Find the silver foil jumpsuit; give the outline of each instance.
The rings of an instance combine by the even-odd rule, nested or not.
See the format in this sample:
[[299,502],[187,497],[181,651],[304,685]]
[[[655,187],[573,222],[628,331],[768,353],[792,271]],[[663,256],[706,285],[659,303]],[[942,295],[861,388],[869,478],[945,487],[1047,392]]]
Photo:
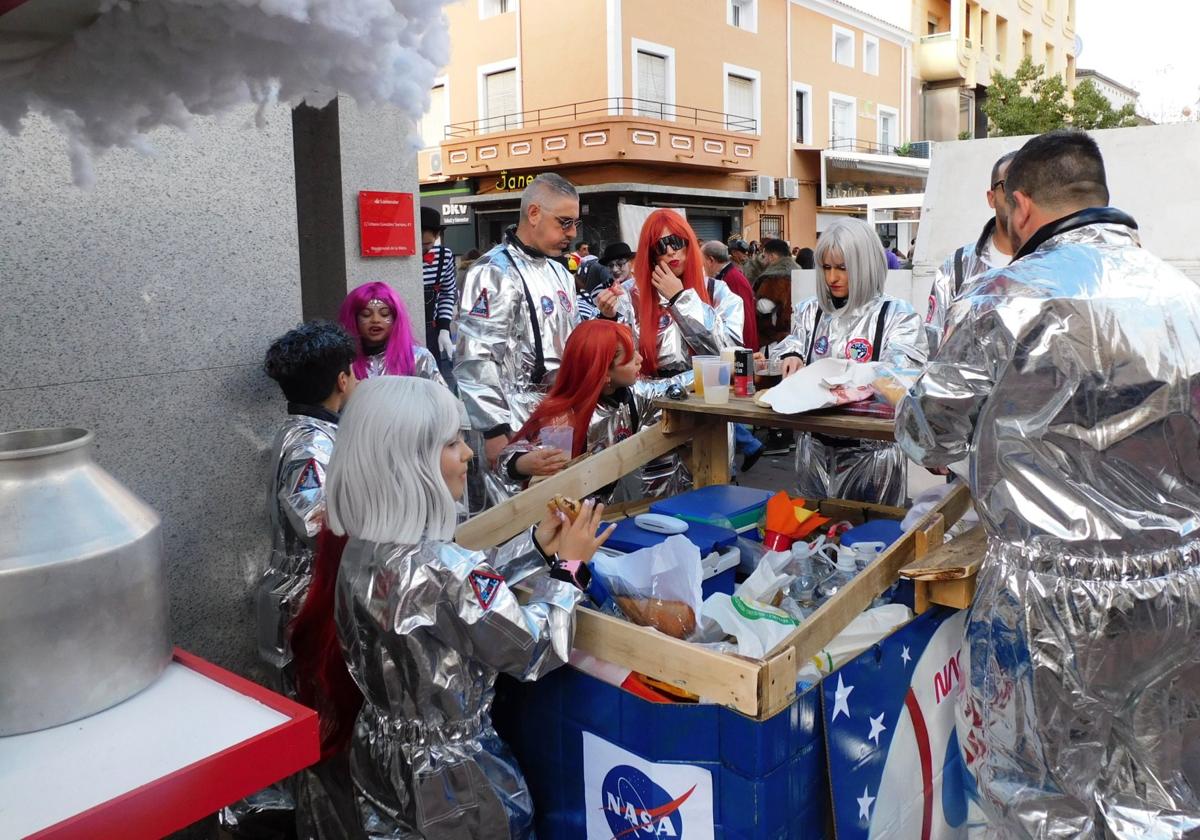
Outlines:
[[[855,311],[845,307],[831,314],[824,312],[815,296],[798,303],[793,314],[791,335],[773,347],[772,356],[797,356],[807,364],[823,358],[843,358],[862,363],[876,361],[896,369],[922,368],[927,358],[925,337],[920,318],[909,303],[883,294]],[[841,498],[896,506],[903,504],[907,494],[907,460],[896,444],[882,441],[858,440],[805,433],[798,434],[795,459],[798,493],[806,499]]]
[[[448,386],[438,367],[437,360],[429,350],[416,344],[413,348],[414,358],[414,369],[411,375],[433,381],[444,386]],[[386,374],[386,364],[384,353],[379,353],[367,357],[367,379]]]
[[947,328],[946,314],[952,301],[967,288],[974,279],[992,269],[1005,266],[1010,262],[1010,257],[996,250],[993,239],[996,221],[994,217],[986,223],[980,236],[976,241],[965,244],[950,255],[935,272],[927,307],[925,325],[930,357],[935,355]]
[[567,661],[574,627],[574,609],[582,594],[576,587],[541,574],[529,578],[533,595],[522,607],[506,581],[512,564],[527,571],[529,555],[546,568],[528,533],[487,554],[436,540],[408,546],[350,540],[344,551],[337,584],[336,620],[348,666],[364,697],[351,744],[351,770],[363,826],[370,838],[446,840],[526,838],[532,834],[532,804],[520,768],[493,728],[489,716],[497,673],[503,672],[525,680],[535,679]]
[[989,542],[963,644],[969,679],[960,700],[959,739],[996,835],[1011,837],[1191,837],[1200,831],[1200,287],[1139,246],[1134,220],[1111,208],[1092,208],[1045,226],[1025,245],[1010,266],[985,274],[952,306],[945,344],[901,404],[896,431],[907,454],[925,465],[945,465],[969,457],[970,488]]

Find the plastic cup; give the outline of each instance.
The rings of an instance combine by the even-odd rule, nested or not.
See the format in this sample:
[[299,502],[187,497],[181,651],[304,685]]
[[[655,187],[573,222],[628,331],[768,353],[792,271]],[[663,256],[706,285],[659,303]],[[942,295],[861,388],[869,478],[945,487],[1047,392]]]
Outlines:
[[705,361],[720,361],[720,357],[712,355],[696,355],[692,357],[694,378],[694,391],[697,397],[703,397],[705,392],[702,374],[702,366]]
[[551,449],[558,449],[570,455],[573,448],[574,428],[566,425],[545,426],[539,431],[538,442],[540,446]]
[[703,396],[705,403],[715,405],[728,403],[731,378],[732,374],[732,364],[718,360],[703,361],[702,366]]

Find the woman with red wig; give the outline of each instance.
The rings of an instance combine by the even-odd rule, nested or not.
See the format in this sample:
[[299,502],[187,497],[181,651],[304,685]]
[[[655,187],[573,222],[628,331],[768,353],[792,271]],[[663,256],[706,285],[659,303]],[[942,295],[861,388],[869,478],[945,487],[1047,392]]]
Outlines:
[[359,351],[351,368],[358,380],[383,375],[416,376],[446,385],[433,354],[414,340],[411,323],[403,303],[393,289],[384,282],[370,282],[357,287],[348,294],[339,311],[338,320],[355,340]]
[[[583,322],[572,333],[566,344],[558,375],[552,388],[497,460],[496,479],[511,495],[525,489],[532,477],[553,475],[562,469],[572,458],[601,451],[637,432],[643,416],[649,412],[654,392],[651,381],[639,380],[642,361],[629,326],[609,320],[597,319]],[[574,430],[571,452],[539,446],[539,433],[547,426],[569,426]],[[611,487],[597,494],[612,502]]]
[[[718,355],[725,347],[740,347],[745,315],[741,298],[719,279],[706,280],[702,256],[696,236],[684,218],[672,210],[662,209],[652,212],[643,225],[635,257],[632,279],[597,296],[596,304],[602,310],[615,303],[619,319],[631,325],[642,359],[642,375],[656,381],[659,394],[664,394],[671,384],[692,386],[692,355]],[[690,487],[691,478],[676,452],[643,467],[643,489],[646,496],[671,495]],[[645,422],[655,422],[658,417],[646,417]]]

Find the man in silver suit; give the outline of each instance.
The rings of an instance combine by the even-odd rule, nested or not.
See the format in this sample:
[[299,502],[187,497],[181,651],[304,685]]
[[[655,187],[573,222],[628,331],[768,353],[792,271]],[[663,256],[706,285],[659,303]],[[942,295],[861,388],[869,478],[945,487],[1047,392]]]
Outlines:
[[1094,141],[1082,132],[1057,131],[1031,139],[1010,163],[1005,186],[1009,233],[1017,250],[1013,263],[983,275],[951,305],[945,341],[898,409],[897,437],[908,456],[930,467],[968,460],[970,488],[989,543],[963,645],[969,677],[960,702],[959,739],[994,834],[1005,837],[1190,837],[1200,833],[1200,287],[1140,246],[1136,221],[1109,205],[1103,160]]

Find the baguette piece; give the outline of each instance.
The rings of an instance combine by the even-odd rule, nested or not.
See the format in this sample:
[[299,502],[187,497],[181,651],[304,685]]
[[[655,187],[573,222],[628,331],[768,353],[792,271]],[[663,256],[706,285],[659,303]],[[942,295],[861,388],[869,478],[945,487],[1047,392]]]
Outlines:
[[685,639],[692,635],[696,628],[696,620],[694,612],[688,604],[680,601],[669,601],[621,596],[613,596],[622,613],[632,622],[642,626],[649,626],[677,639]]
[[570,522],[574,523],[581,511],[582,507],[579,501],[560,495],[555,495],[547,504],[548,510],[552,513],[560,511],[565,514]]

